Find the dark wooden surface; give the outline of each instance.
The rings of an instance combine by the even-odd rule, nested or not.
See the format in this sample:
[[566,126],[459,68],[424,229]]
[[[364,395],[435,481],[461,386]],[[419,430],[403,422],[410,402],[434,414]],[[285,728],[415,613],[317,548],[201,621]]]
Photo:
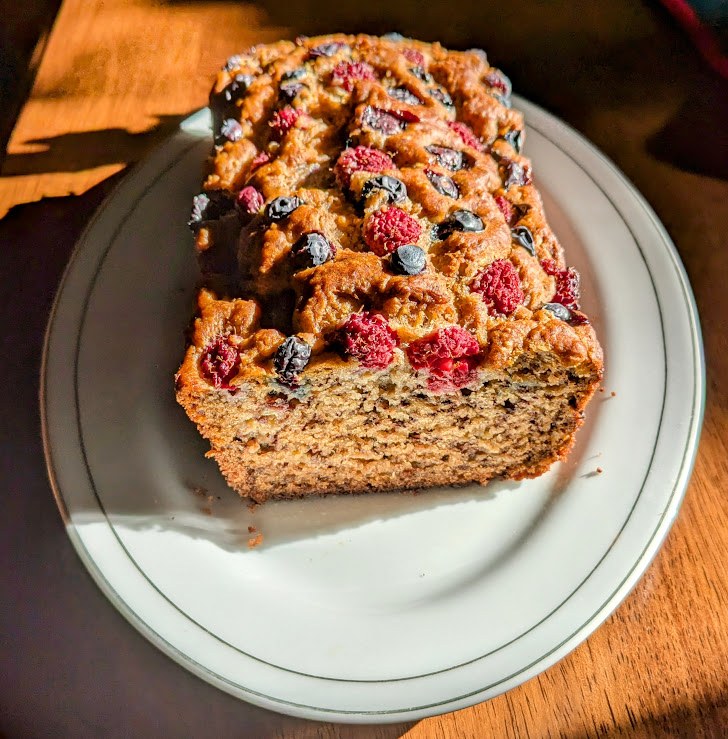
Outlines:
[[[4,390],[0,397],[0,469],[6,490],[0,526],[0,732],[10,736],[98,736],[413,737],[728,737],[728,474],[728,290],[728,84],[705,69],[690,45],[656,3],[628,1],[461,3],[373,0],[361,6],[306,0],[262,0],[256,3],[65,0],[48,43],[29,99],[18,118],[0,174],[0,239],[2,279],[0,313]],[[92,583],[66,537],[45,475],[36,398],[42,336],[53,294],[77,236],[103,198],[128,167],[161,141],[186,114],[204,105],[211,76],[226,56],[251,43],[335,29],[383,32],[392,29],[459,48],[480,46],[512,76],[517,91],[568,121],[610,156],[652,204],[673,238],[689,273],[703,322],[709,379],[705,425],[694,473],[681,512],[659,555],[633,592],[598,631],[560,663],[510,693],[466,710],[417,722],[379,727],[351,727],[294,720],[246,705],[197,680],[151,646],[120,617]]]

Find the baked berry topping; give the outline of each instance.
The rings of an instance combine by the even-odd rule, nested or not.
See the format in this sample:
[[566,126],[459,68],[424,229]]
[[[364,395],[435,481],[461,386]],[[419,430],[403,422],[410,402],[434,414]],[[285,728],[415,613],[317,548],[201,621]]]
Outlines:
[[367,199],[374,191],[384,191],[390,203],[399,203],[405,200],[407,196],[407,191],[406,187],[402,181],[394,177],[387,175],[378,175],[368,180],[362,188],[361,193],[362,199]]
[[556,261],[553,259],[543,259],[540,263],[542,268],[548,275],[553,276],[558,275],[559,271]]
[[502,180],[504,189],[508,189],[513,186],[521,187],[532,183],[532,174],[529,166],[525,166],[518,162],[507,157],[501,157],[500,162]]
[[217,389],[230,389],[229,383],[236,375],[241,362],[240,352],[230,344],[228,337],[221,337],[205,349],[200,361],[200,373]]
[[245,186],[240,192],[237,197],[237,204],[239,209],[244,213],[252,215],[260,211],[264,204],[264,199],[261,193],[253,186]]
[[450,198],[457,199],[460,194],[457,186],[452,179],[446,176],[426,168],[425,173],[434,188],[441,194]]
[[354,83],[358,80],[368,80],[373,81],[377,79],[372,66],[365,62],[351,62],[343,61],[338,63],[332,72],[332,84],[340,87],[349,92],[353,91]]
[[281,97],[289,103],[293,101],[296,97],[306,86],[299,82],[292,81],[290,82],[285,82],[281,84],[279,89]]
[[503,139],[515,149],[516,153],[520,153],[522,148],[524,137],[523,131],[519,129],[512,129],[503,134]]
[[339,157],[335,166],[334,171],[338,180],[343,187],[348,187],[353,173],[357,171],[364,171],[378,173],[396,168],[390,157],[382,151],[364,146],[358,146],[345,149]]
[[500,94],[496,92],[490,92],[491,96],[495,99],[502,105],[507,108],[511,108],[511,102],[510,98]]
[[251,164],[251,173],[257,169],[271,160],[271,155],[264,151],[261,151],[252,159]]
[[422,227],[418,221],[400,208],[394,207],[387,207],[371,214],[367,219],[364,226],[364,239],[370,250],[379,256],[383,256],[406,244],[410,244],[418,240],[422,232]]
[[536,256],[533,234],[527,226],[519,226],[511,230],[511,235],[513,240],[529,252],[532,256]]
[[426,263],[426,259],[424,251],[419,247],[413,244],[407,244],[397,248],[393,253],[391,259],[391,265],[393,270],[397,273],[403,275],[415,275],[420,273],[425,269]]
[[484,151],[484,145],[476,136],[470,127],[465,123],[454,121],[448,121],[448,126],[459,135],[463,143],[479,151]]
[[281,196],[273,200],[266,206],[265,215],[270,219],[274,221],[279,221],[285,218],[304,203],[296,196]]
[[424,82],[428,83],[432,83],[435,79],[421,66],[416,66],[410,69],[411,73],[415,75],[419,79]]
[[303,110],[294,108],[290,106],[287,106],[275,112],[269,124],[274,131],[277,138],[282,138],[295,124],[300,117],[306,113]]
[[406,38],[401,34],[397,32],[388,32],[381,37],[384,39],[390,41],[402,41]]
[[524,300],[524,294],[521,287],[518,273],[511,262],[503,259],[498,259],[490,263],[487,268],[479,272],[471,284],[470,288],[472,292],[479,293],[488,307],[489,315],[510,315]]
[[425,147],[426,151],[434,156],[436,161],[443,167],[452,171],[457,171],[462,170],[465,166],[465,159],[463,153],[459,151],[445,147],[436,145],[429,145]]
[[453,212],[448,218],[436,226],[436,237],[443,240],[455,232],[471,232],[476,233],[484,231],[484,223],[480,217],[468,210],[461,209]]
[[219,133],[215,140],[215,144],[219,146],[228,141],[233,142],[239,141],[243,136],[243,129],[241,123],[232,118],[224,120],[221,125]]
[[571,319],[571,311],[565,306],[559,303],[546,303],[542,308],[552,313],[557,318],[562,321],[567,322]]
[[480,350],[476,338],[466,330],[457,326],[448,326],[410,343],[406,350],[411,366],[416,370],[429,370],[431,376],[428,380],[428,388],[434,392],[445,392],[460,388],[472,382],[476,376],[475,372],[478,362],[476,356]]
[[495,196],[495,201],[503,216],[507,224],[510,226],[514,225],[517,219],[517,211],[513,204],[506,198],[502,196]]
[[303,371],[310,361],[311,353],[311,347],[305,342],[294,336],[289,336],[278,349],[274,357],[274,367],[282,384],[292,389],[298,387],[299,381],[299,373]]
[[292,251],[296,266],[300,269],[305,269],[321,265],[333,258],[336,252],[336,247],[328,241],[322,233],[316,231],[312,231],[303,235],[295,244]]
[[348,45],[342,42],[329,42],[320,45],[309,50],[308,56],[313,59],[321,57],[330,57],[334,55],[342,49],[349,49]]
[[206,223],[217,220],[234,207],[235,203],[223,194],[217,191],[212,191],[205,193],[201,193],[193,197],[193,206],[191,211],[190,218],[187,225],[195,232]]
[[559,303],[570,309],[575,310],[579,308],[578,302],[580,297],[580,277],[578,272],[574,268],[569,268],[559,272],[556,276],[556,291],[551,302]]
[[243,97],[254,80],[253,75],[241,74],[237,74],[231,81],[219,94],[226,103],[234,103]]
[[422,53],[415,49],[408,48],[403,50],[402,54],[407,60],[420,67],[424,67],[425,63],[425,59]]
[[371,369],[384,369],[391,363],[394,357],[394,350],[398,345],[399,341],[396,333],[389,325],[383,315],[366,312],[351,315],[344,325],[337,331],[334,337],[334,342],[340,346],[344,353],[357,359],[363,367]]
[[288,71],[282,74],[281,79],[283,81],[299,80],[307,75],[307,71],[304,67],[300,67]]
[[511,81],[501,70],[493,69],[484,76],[483,80],[486,85],[499,93],[506,98],[510,97],[512,89]]
[[448,108],[453,108],[454,104],[452,99],[448,93],[444,90],[440,88],[433,88],[428,90],[429,95],[438,102]]
[[408,111],[386,110],[370,106],[366,106],[361,119],[362,125],[387,135],[393,135],[402,131],[408,123],[420,121],[419,117]]
[[405,87],[395,87],[388,90],[389,96],[402,102],[412,105],[422,105],[423,101],[420,98]]
[[233,55],[227,59],[225,64],[222,69],[225,71],[231,71],[236,68],[240,67],[240,66],[247,56],[255,50],[255,47],[251,47],[248,51]]

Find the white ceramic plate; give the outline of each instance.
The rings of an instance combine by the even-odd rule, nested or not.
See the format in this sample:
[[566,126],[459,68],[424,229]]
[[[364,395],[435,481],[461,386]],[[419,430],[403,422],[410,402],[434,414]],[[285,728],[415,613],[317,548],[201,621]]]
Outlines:
[[[150,641],[200,677],[245,700],[281,712],[317,719],[358,722],[411,720],[475,704],[518,685],[559,660],[591,633],[628,593],[655,554],[674,517],[689,478],[702,419],[704,368],[696,308],[682,267],[667,234],[642,198],[605,157],[567,126],[526,101],[517,100],[529,126],[526,153],[532,158],[551,224],[583,278],[584,306],[596,326],[606,355],[605,391],[594,397],[571,458],[538,480],[408,495],[345,497],[266,504],[253,514],[224,483],[196,431],[174,400],[172,378],[183,353],[183,333],[190,315],[197,270],[185,221],[209,146],[206,111],[191,117],[174,137],[134,171],[96,214],[67,269],[48,328],[41,388],[45,446],[51,479],[69,534],[83,562],[111,601]],[[263,545],[249,550],[249,525],[263,535]]]

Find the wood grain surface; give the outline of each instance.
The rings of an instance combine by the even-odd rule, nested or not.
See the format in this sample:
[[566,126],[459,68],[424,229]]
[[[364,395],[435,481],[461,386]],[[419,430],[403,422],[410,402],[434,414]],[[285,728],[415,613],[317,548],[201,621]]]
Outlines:
[[[2,417],[8,419],[19,402],[28,406],[12,432],[3,431],[3,473],[11,492],[5,515],[20,517],[1,550],[2,561],[35,583],[0,592],[14,604],[13,617],[0,617],[8,645],[0,679],[0,731],[10,736],[202,736],[430,738],[497,737],[728,737],[728,189],[728,84],[712,74],[657,4],[627,0],[560,3],[430,2],[374,0],[363,6],[312,0],[246,3],[67,0],[61,6],[31,93],[12,134],[0,178],[0,239],[4,252],[1,326],[8,326],[2,347],[17,391],[3,400]],[[250,44],[334,29],[403,33],[460,48],[479,46],[514,78],[514,89],[568,121],[611,157],[646,197],[671,234],[689,273],[702,319],[708,372],[705,423],[694,473],[682,509],[660,553],[629,597],[591,637],[561,662],[515,690],[472,708],[414,723],[369,727],[318,724],[280,716],[241,703],[185,673],[133,631],[94,588],[66,539],[45,478],[37,431],[35,388],[42,333],[53,292],[79,231],[122,172],[167,136],[184,116],[205,104],[211,76],[227,56]],[[114,664],[122,656],[135,672],[135,682],[120,681]],[[63,613],[74,616],[65,638],[53,634]],[[20,497],[33,494],[32,510]],[[69,602],[69,588],[83,595]]]

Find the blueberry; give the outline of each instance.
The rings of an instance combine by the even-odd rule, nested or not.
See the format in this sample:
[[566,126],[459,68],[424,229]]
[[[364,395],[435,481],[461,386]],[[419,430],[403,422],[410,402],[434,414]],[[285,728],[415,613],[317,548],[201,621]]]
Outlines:
[[305,68],[301,67],[285,72],[281,77],[281,81],[299,80],[303,77],[306,76],[307,72]]
[[298,373],[302,372],[310,361],[311,353],[311,347],[296,336],[290,336],[284,342],[277,351],[274,358],[274,367],[279,376],[280,382],[285,385],[292,388],[297,387],[298,383]]
[[362,125],[373,129],[387,135],[393,135],[402,131],[405,126],[405,122],[389,112],[372,106],[367,106],[364,111],[361,119]]
[[428,91],[431,97],[445,106],[449,108],[455,107],[453,101],[449,94],[445,91],[439,88],[433,88]]
[[541,307],[549,311],[557,318],[565,322],[570,321],[572,315],[570,310],[565,306],[559,303],[547,303]]
[[398,247],[391,257],[391,266],[396,273],[404,275],[415,275],[420,273],[425,269],[426,263],[426,259],[424,251],[418,246],[412,244],[408,244]]
[[361,193],[362,199],[367,199],[375,190],[381,190],[385,192],[390,203],[401,203],[407,196],[407,189],[403,182],[396,178],[388,175],[378,175],[368,180],[362,188]]
[[529,252],[532,256],[536,256],[533,236],[530,230],[527,226],[518,226],[511,230],[512,239]]
[[241,124],[233,118],[229,118],[224,120],[221,125],[219,133],[216,137],[215,144],[219,146],[228,141],[233,142],[239,141],[243,136],[243,129]]
[[391,88],[388,92],[391,97],[402,102],[413,105],[423,105],[422,100],[405,87],[397,87],[395,88]]
[[217,220],[235,207],[235,203],[220,192],[212,191],[206,193],[201,193],[193,197],[193,205],[189,220],[187,225],[195,232],[205,223]]
[[301,205],[304,203],[296,196],[281,196],[271,201],[265,208],[265,215],[270,219],[274,221],[278,221],[287,217]]
[[309,51],[309,57],[313,58],[322,57],[330,57],[337,53],[340,49],[349,49],[348,45],[341,42],[328,42],[313,48]]
[[292,253],[296,264],[299,269],[305,269],[321,265],[333,258],[336,250],[334,246],[328,241],[324,235],[319,232],[314,231],[304,234],[294,245]]
[[529,169],[525,167],[520,163],[507,157],[501,157],[501,165],[503,172],[503,188],[508,189],[512,186],[522,187],[531,183],[532,179],[531,174]]
[[512,129],[503,135],[503,139],[508,143],[515,149],[516,153],[520,153],[523,143],[523,137],[524,139],[523,131],[519,129]]
[[401,34],[397,32],[390,32],[383,35],[382,38],[386,40],[393,41],[402,41],[406,38]]
[[468,210],[457,210],[451,214],[448,218],[436,227],[436,234],[438,238],[442,239],[446,238],[454,232],[471,232],[475,233],[484,231],[484,223],[480,217]]
[[426,151],[433,155],[440,165],[452,171],[459,171],[465,167],[465,160],[462,152],[445,147],[434,145],[425,146]]
[[422,66],[416,66],[410,69],[411,73],[415,75],[420,80],[429,84],[434,82],[432,75],[426,71]]
[[425,172],[429,180],[435,189],[441,194],[450,198],[457,199],[460,195],[458,187],[451,178],[428,169]]
[[255,79],[252,75],[238,74],[233,79],[223,90],[221,94],[226,103],[234,103],[242,97]]
[[505,107],[510,109],[511,105],[511,100],[509,96],[502,95],[502,94],[490,91],[490,95],[494,98],[499,102]]
[[302,83],[296,82],[285,82],[281,84],[279,89],[281,97],[288,102],[292,102],[295,98],[305,87]]

